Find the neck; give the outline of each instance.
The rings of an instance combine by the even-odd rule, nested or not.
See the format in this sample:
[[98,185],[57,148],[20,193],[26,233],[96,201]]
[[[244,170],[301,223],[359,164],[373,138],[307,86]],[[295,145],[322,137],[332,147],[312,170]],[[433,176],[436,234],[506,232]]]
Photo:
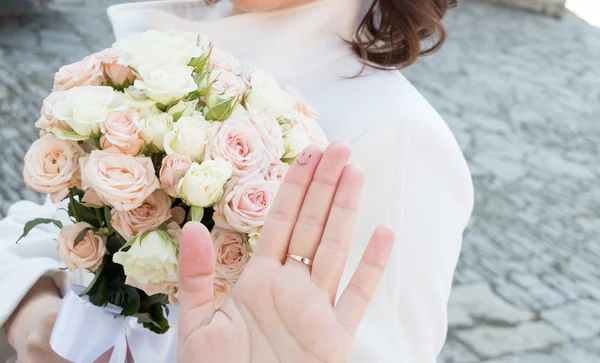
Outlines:
[[[283,4],[275,5],[274,7],[260,10],[261,12],[265,11],[282,10],[288,9],[296,7],[310,3],[317,0],[291,0],[289,1],[283,1]],[[248,10],[241,6],[235,5],[234,4],[233,15],[237,15],[245,13],[252,12],[252,10]]]

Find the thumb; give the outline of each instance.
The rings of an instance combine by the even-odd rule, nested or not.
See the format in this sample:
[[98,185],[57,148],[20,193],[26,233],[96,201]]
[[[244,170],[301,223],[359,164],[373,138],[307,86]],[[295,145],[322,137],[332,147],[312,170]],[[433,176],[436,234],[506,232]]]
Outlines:
[[209,322],[215,310],[214,301],[214,290],[213,286],[215,266],[213,244],[209,231],[203,224],[196,222],[189,222],[184,226],[180,243],[179,260],[179,324],[180,334],[187,335]]

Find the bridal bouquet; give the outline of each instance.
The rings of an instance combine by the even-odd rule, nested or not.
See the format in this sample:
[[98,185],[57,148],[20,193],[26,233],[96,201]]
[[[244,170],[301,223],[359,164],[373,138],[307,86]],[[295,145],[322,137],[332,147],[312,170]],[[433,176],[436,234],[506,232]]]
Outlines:
[[80,61],[63,67],[56,74],[53,92],[44,100],[37,126],[41,137],[34,142],[25,157],[24,181],[31,190],[49,194],[53,202],[68,200],[67,212],[74,224],[62,225],[58,220],[36,219],[26,224],[23,237],[36,225],[52,223],[60,228],[56,243],[62,261],[69,270],[86,269],[94,274],[93,280],[81,294],[94,305],[117,307],[116,316],[132,316],[146,328],[160,334],[169,330],[167,305],[178,303],[178,246],[182,226],[188,221],[200,221],[211,230],[216,254],[216,279],[214,288],[217,302],[222,302],[250,259],[270,207],[288,167],[302,149],[310,144],[326,144],[326,139],[316,121],[316,113],[294,89],[281,87],[268,71],[242,63],[198,34],[149,31],[134,35]]

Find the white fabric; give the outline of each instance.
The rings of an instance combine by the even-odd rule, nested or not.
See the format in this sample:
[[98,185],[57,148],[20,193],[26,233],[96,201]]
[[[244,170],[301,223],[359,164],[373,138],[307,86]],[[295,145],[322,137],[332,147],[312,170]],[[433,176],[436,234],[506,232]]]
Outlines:
[[[430,105],[399,72],[369,70],[359,77],[353,78],[362,68],[340,37],[350,35],[364,5],[361,0],[318,0],[313,3],[291,10],[230,16],[230,4],[224,3],[209,9],[201,1],[140,3],[114,6],[108,10],[117,38],[151,28],[161,30],[173,29],[198,31],[209,35],[216,44],[245,60],[250,60],[274,73],[279,81],[300,89],[320,113],[320,122],[330,140],[342,140],[352,143],[354,148],[353,161],[365,169],[367,178],[352,250],[341,286],[345,286],[358,262],[374,226],[384,223],[391,224],[397,230],[398,240],[389,266],[357,334],[351,363],[378,362],[433,363],[444,342],[447,328],[446,306],[461,245],[462,234],[472,210],[473,192],[469,171],[457,144],[446,124]],[[14,244],[25,222],[33,217],[54,215],[57,209],[48,203],[42,206],[27,202],[19,202],[12,207],[7,218],[0,222],[0,324],[4,323],[31,286],[42,275],[53,276],[64,292],[68,285],[67,274],[59,271],[54,242],[56,228],[48,227],[37,231],[18,245]]]

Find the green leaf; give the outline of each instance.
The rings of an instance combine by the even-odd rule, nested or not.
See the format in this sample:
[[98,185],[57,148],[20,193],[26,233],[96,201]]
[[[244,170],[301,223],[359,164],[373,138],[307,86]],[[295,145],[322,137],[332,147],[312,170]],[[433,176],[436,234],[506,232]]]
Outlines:
[[112,226],[111,221],[112,216],[111,215],[111,210],[110,208],[105,206],[103,211],[104,213],[104,219],[107,227],[111,232],[115,230],[114,229]]
[[78,245],[84,238],[87,232],[94,229],[87,227],[83,229],[79,232],[74,241],[74,247]]
[[52,223],[58,227],[58,228],[62,228],[63,226],[61,222],[57,220],[45,218],[37,218],[30,221],[25,224],[23,233],[16,242],[17,243],[23,238],[27,236],[30,232],[32,229],[41,224],[48,224]]
[[127,316],[132,316],[138,313],[141,303],[140,297],[137,291],[137,290],[133,289],[131,290],[135,291],[135,295],[131,296],[127,293],[128,299],[129,300],[123,307],[123,309],[120,315]]
[[138,318],[138,322],[150,330],[158,334],[163,334],[169,330],[169,325],[168,321],[164,315],[163,306],[159,304],[151,305],[148,313],[139,313],[135,315]]
[[69,216],[73,217],[80,222],[86,222],[95,227],[100,229],[102,221],[98,219],[94,208],[88,208],[83,205],[75,199],[72,199],[69,205]]
[[104,267],[104,264],[102,264],[94,273],[94,277],[93,279],[84,291],[81,292],[79,296],[82,296],[87,295],[97,282],[101,274]]

